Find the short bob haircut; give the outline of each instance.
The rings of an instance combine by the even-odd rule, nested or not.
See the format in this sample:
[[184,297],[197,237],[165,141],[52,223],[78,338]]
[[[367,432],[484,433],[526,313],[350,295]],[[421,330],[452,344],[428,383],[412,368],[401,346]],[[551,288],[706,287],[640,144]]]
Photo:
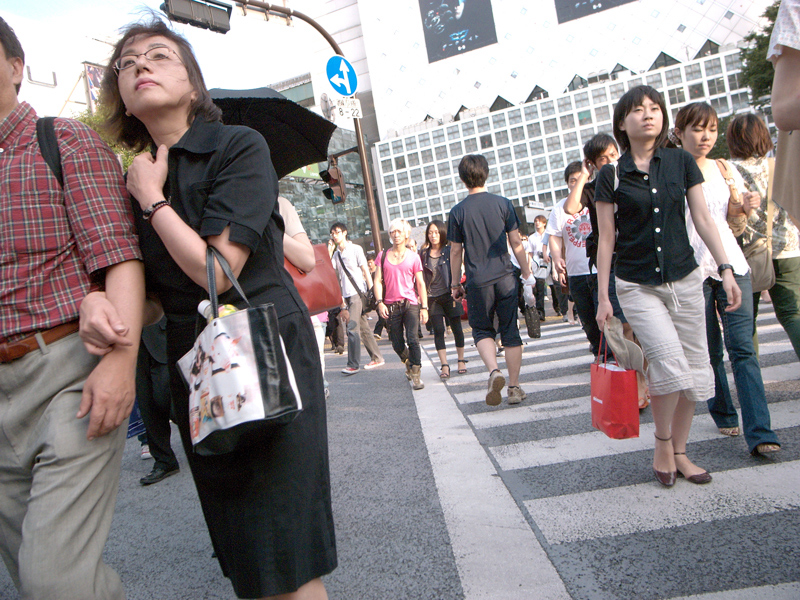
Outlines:
[[726,133],[726,141],[732,158],[738,159],[759,158],[766,156],[773,146],[769,131],[761,118],[751,112],[733,117],[728,126]]
[[655,147],[662,147],[667,140],[669,129],[669,116],[663,96],[654,87],[642,85],[632,88],[621,97],[615,107],[613,117],[613,132],[622,153],[630,150],[630,141],[626,132],[620,128],[628,114],[635,108],[642,105],[646,97],[659,106],[663,115],[662,129],[656,139]]
[[462,158],[458,168],[459,176],[468,189],[479,188],[484,186],[488,178],[489,168],[487,159],[482,155],[467,155]]
[[714,108],[709,104],[705,102],[695,102],[684,106],[680,109],[675,118],[675,130],[683,131],[690,127],[696,126],[701,127],[718,124],[718,117]]
[[564,179],[566,183],[569,183],[569,179],[572,175],[576,173],[580,173],[582,169],[581,161],[575,161],[569,164],[568,164],[564,172]]
[[618,148],[617,143],[613,137],[606,133],[599,133],[595,135],[584,145],[583,150],[584,157],[594,165],[596,161],[612,144],[617,150]]
[[[24,65],[25,60],[24,52],[18,38],[13,30],[4,19],[0,18],[0,41],[6,60],[17,58],[21,59]],[[17,94],[20,92],[21,84],[14,84]]]
[[431,246],[429,239],[429,232],[434,227],[438,230],[440,238],[439,247],[443,248],[448,245],[447,234],[447,229],[445,223],[440,220],[432,220],[425,229],[425,241],[421,249],[425,249]]
[[190,124],[196,117],[212,122],[221,121],[222,111],[213,103],[206,86],[200,69],[190,44],[153,13],[150,20],[129,24],[121,30],[122,37],[117,43],[107,65],[101,86],[100,101],[106,119],[102,127],[110,136],[124,146],[138,152],[146,149],[154,143],[144,124],[136,117],[126,115],[126,108],[119,93],[118,74],[114,66],[127,43],[137,37],[145,37],[162,36],[175,43],[178,48],[181,61],[186,69],[189,81],[197,96],[191,103],[188,118]]

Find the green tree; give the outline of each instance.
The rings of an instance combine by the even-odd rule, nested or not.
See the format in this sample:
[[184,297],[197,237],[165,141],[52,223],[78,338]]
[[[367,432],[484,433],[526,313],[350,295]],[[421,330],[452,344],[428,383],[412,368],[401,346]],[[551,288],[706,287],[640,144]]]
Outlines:
[[100,108],[93,114],[87,109],[77,114],[72,117],[95,130],[100,136],[103,141],[112,149],[115,154],[121,158],[123,168],[126,172],[137,153],[127,149],[116,143],[104,133],[99,124],[103,121],[102,108]]
[[715,159],[719,158],[730,159],[730,155],[726,140],[726,133],[728,125],[735,115],[731,114],[719,120],[718,125],[718,136],[716,144],[709,153],[707,157],[711,159]]
[[753,31],[743,39],[748,45],[740,50],[740,56],[742,64],[742,70],[739,81],[751,89],[754,107],[759,108],[769,104],[774,73],[774,69],[771,63],[766,59],[770,39],[780,4],[780,0],[776,0],[773,4],[766,9],[762,16],[769,22],[761,31]]

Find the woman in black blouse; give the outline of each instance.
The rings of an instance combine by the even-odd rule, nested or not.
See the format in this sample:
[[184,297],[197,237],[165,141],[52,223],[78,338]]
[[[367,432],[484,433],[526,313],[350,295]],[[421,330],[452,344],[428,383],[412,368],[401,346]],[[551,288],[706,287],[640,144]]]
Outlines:
[[601,329],[613,312],[608,293],[611,257],[616,245],[617,257],[615,268],[617,294],[621,306],[649,361],[648,376],[656,440],[653,470],[657,480],[664,486],[673,486],[679,473],[694,483],[708,483],[712,476],[687,459],[686,447],[696,403],[713,395],[713,379],[705,337],[697,333],[705,330],[704,302],[702,280],[686,230],[685,205],[687,201],[697,230],[719,265],[730,311],[740,306],[741,298],[715,225],[708,212],[701,187],[703,178],[692,156],[682,150],[662,148],[668,134],[668,119],[663,96],[651,86],[637,86],[622,96],[614,111],[614,134],[623,153],[618,162],[604,166],[598,176],[595,196],[599,229],[597,322]]
[[440,361],[440,378],[444,380],[450,378],[450,367],[447,361],[445,338],[446,324],[449,325],[454,336],[458,361],[458,373],[462,374],[467,372],[464,356],[464,338],[461,320],[463,309],[461,302],[454,300],[451,293],[450,248],[447,239],[446,226],[441,220],[432,220],[426,228],[425,242],[420,253],[434,334],[435,345]]
[[[158,19],[128,26],[116,45],[102,85],[103,103],[109,115],[106,125],[120,143],[136,150],[151,149],[135,158],[127,176],[145,264],[147,291],[159,300],[167,317],[167,334],[173,408],[216,554],[238,597],[327,598],[321,577],[336,568],[336,553],[331,506],[323,384],[315,338],[309,315],[283,265],[283,222],[277,209],[278,182],[264,138],[249,128],[222,125],[220,111],[211,100],[189,44]],[[226,257],[252,305],[274,303],[289,358],[301,387],[303,410],[291,424],[254,435],[232,453],[205,457],[193,453],[188,423],[188,391],[176,368],[176,361],[194,345],[198,303],[208,296],[205,266],[207,245],[213,245]],[[217,264],[217,285],[221,303],[244,305]]]

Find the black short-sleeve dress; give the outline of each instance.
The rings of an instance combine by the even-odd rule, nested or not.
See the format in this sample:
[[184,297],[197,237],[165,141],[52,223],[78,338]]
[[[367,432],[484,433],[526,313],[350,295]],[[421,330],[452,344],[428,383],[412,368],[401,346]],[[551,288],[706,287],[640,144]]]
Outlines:
[[[292,592],[305,583],[332,571],[337,563],[330,490],[326,418],[322,376],[315,335],[306,309],[283,265],[283,224],[277,206],[278,182],[264,138],[251,129],[195,120],[181,140],[170,149],[165,193],[179,216],[203,237],[217,235],[230,225],[230,240],[247,246],[252,251],[238,279],[252,304],[274,303],[279,320],[280,330],[300,388],[304,409],[292,423],[249,438],[244,446],[229,454],[210,457],[193,454],[188,423],[188,391],[177,370],[175,362],[193,346],[198,320],[197,304],[209,295],[193,281],[174,262],[150,223],[144,220],[137,201],[133,203],[145,267],[147,290],[160,298],[168,320],[167,335],[173,409],[215,551],[239,598],[257,598]],[[220,303],[244,305],[233,289],[220,296]]]

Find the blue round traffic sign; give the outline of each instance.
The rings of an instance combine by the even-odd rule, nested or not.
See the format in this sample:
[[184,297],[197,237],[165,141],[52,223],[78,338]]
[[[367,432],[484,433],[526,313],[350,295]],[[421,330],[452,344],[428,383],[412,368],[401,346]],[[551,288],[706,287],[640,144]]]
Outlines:
[[328,60],[326,68],[327,77],[333,88],[336,92],[343,96],[351,96],[356,93],[357,87],[357,76],[352,64],[343,57],[339,55],[335,55]]

